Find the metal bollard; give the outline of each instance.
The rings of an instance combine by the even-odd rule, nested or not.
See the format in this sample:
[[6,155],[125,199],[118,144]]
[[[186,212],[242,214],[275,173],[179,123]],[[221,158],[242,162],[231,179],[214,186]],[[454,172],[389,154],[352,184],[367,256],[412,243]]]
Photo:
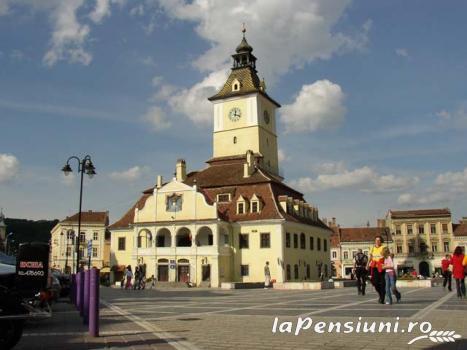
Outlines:
[[80,271],[82,272],[79,272],[80,276],[79,291],[80,304],[79,307],[80,316],[83,317],[84,307],[84,271]]
[[89,311],[90,283],[90,270],[86,270],[85,272],[84,270],[84,281],[83,302],[83,324],[87,325],[89,321]]
[[99,269],[93,268],[90,271],[90,287],[89,310],[89,334],[94,337],[98,337],[99,335],[99,275]]
[[81,272],[78,272],[76,275],[76,307],[78,311],[81,309],[81,305],[82,301],[81,292]]
[[77,275],[73,274],[71,276],[70,294],[70,299],[72,303],[72,304],[76,306],[76,276]]

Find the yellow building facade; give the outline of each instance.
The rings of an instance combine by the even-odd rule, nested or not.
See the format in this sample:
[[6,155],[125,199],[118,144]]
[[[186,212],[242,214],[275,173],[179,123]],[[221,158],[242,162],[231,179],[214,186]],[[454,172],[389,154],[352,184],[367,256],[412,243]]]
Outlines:
[[[51,249],[49,266],[67,273],[75,271],[76,265],[76,244],[79,244],[79,262],[80,266],[87,266],[91,257],[91,266],[101,269],[107,268],[110,272],[110,233],[107,229],[109,222],[109,212],[86,211],[82,212],[81,223],[81,231],[78,236],[78,213],[68,217],[58,223],[51,229]],[[89,241],[92,241],[91,254],[88,254],[87,246]]]
[[198,171],[188,172],[185,160],[179,159],[175,165],[176,173],[174,178],[166,182],[159,175],[155,185],[145,191],[134,205],[117,221],[111,225],[111,264],[117,280],[121,278],[124,266],[142,266],[147,278],[153,276],[160,282],[189,282],[198,286],[218,287],[224,282],[241,282],[245,283],[264,282],[265,278],[264,267],[268,261],[271,278],[278,282],[308,280],[316,280],[330,272],[329,250],[331,230],[319,219],[317,208],[306,202],[301,193],[286,185],[279,173],[278,150],[276,128],[276,110],[281,106],[267,94],[265,83],[259,80],[256,70],[256,58],[252,53],[253,49],[244,37],[233,56],[233,65],[231,73],[224,85],[210,100],[213,104],[213,157],[207,161],[207,167]]

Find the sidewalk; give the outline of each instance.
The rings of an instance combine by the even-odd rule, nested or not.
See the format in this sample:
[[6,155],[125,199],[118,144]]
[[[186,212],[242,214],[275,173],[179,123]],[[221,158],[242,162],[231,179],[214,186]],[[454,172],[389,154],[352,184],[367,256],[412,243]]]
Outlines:
[[83,325],[82,320],[74,306],[65,299],[53,305],[53,314],[51,318],[47,320],[26,323],[23,333],[23,337],[14,349],[20,350],[45,349],[49,350],[54,349],[108,349],[113,348],[150,349],[174,349],[164,340],[159,338],[152,332],[145,329],[124,317],[101,305],[100,330],[100,337],[96,338],[89,336],[87,326]]

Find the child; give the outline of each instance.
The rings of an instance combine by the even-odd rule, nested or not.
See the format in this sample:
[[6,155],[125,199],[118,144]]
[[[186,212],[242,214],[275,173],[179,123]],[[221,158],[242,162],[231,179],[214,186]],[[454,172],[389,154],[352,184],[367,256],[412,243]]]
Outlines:
[[382,266],[385,271],[385,276],[386,296],[387,300],[385,304],[390,305],[393,303],[392,296],[392,291],[395,287],[395,277],[394,264],[392,258],[391,259],[389,248],[385,247],[383,249],[383,253],[384,261],[383,266]]

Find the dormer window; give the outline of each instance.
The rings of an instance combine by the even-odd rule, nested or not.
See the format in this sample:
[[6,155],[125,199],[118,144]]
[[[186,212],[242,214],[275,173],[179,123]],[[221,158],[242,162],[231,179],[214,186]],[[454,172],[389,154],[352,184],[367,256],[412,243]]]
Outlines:
[[248,203],[244,197],[242,196],[240,196],[237,201],[237,214],[245,214],[248,210]]
[[231,200],[231,194],[229,193],[225,194],[218,194],[217,197],[217,202],[230,202]]
[[251,212],[254,213],[258,213],[262,210],[261,205],[262,204],[259,198],[258,198],[255,193],[251,199]]
[[234,81],[232,83],[232,90],[233,92],[240,91],[241,84],[240,83],[238,79],[234,79]]

